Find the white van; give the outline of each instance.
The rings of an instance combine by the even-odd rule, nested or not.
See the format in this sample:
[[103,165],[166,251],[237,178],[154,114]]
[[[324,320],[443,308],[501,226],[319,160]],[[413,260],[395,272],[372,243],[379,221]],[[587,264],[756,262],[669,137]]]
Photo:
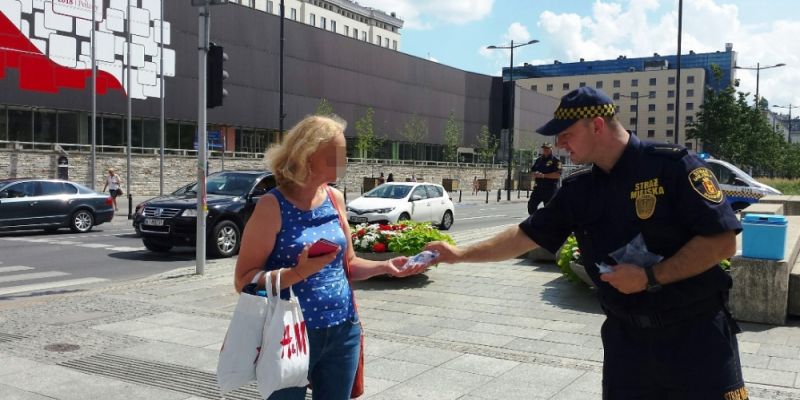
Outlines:
[[780,195],[782,193],[774,188],[759,182],[743,171],[730,163],[717,159],[708,158],[703,159],[717,178],[721,188],[726,197],[727,201],[733,209],[737,211],[745,208],[751,204],[758,202],[760,198],[766,195]]

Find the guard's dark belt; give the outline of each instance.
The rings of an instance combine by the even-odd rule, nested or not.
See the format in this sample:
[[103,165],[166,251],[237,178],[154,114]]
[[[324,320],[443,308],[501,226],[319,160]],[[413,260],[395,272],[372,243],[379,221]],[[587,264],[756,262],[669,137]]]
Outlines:
[[709,317],[724,309],[723,302],[721,296],[712,296],[684,307],[645,314],[634,314],[603,303],[602,307],[607,316],[623,321],[635,327],[644,329],[659,328],[675,324],[684,321],[705,316]]

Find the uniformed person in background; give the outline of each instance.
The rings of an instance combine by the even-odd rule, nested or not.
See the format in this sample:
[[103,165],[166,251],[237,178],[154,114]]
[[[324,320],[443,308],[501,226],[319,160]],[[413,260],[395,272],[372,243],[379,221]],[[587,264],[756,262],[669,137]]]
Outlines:
[[561,176],[561,162],[557,157],[553,156],[551,146],[548,142],[541,145],[542,154],[534,161],[531,169],[531,173],[535,184],[530,198],[528,202],[528,213],[533,214],[538,207],[540,203],[546,204],[553,196],[558,187],[558,182]]
[[[551,121],[536,131],[542,134],[557,137],[557,147],[565,150],[576,164],[591,163],[592,167],[570,174],[549,203],[521,223],[487,240],[462,249],[442,242],[430,243],[426,249],[440,251],[439,262],[498,261],[509,259],[541,246],[555,253],[571,232],[575,233],[587,271],[594,282],[601,305],[607,316],[601,331],[604,348],[603,399],[679,399],[683,400],[748,399],[742,376],[736,334],[739,329],[727,310],[727,295],[733,281],[718,263],[736,252],[735,237],[742,227],[725,201],[715,177],[702,161],[677,145],[644,143],[624,129],[615,116],[615,106],[607,94],[589,87],[582,87],[564,95]],[[650,268],[629,264],[615,264],[608,254],[630,243],[640,233],[649,251],[663,256],[663,260]],[[612,272],[601,273],[596,265],[601,262],[611,265]]]

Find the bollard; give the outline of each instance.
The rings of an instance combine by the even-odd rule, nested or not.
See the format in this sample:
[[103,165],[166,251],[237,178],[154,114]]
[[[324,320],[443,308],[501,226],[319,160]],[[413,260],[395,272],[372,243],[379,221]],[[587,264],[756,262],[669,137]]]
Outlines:
[[529,198],[530,194],[530,191],[528,190],[526,190],[526,198]]
[[498,189],[497,194],[497,201],[498,203],[501,199],[501,189]]
[[462,201],[462,190],[459,190],[459,198],[458,202],[461,203]]
[[344,186],[343,194],[345,203],[347,202],[347,188],[348,187]]
[[521,195],[520,191],[518,188],[517,199],[520,199],[520,195]]
[[486,193],[486,198],[485,203],[488,204],[489,196],[489,191],[487,188]]

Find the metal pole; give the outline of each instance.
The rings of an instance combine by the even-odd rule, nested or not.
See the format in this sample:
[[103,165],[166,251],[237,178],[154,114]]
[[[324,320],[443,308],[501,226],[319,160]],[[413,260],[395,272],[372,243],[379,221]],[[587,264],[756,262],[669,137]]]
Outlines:
[[206,185],[207,147],[206,118],[206,92],[207,58],[209,42],[209,28],[210,23],[208,1],[206,1],[206,5],[199,8],[198,57],[198,125],[197,134],[198,138],[197,191],[196,258],[196,275],[203,275],[205,267],[206,241],[206,214],[207,210]]
[[678,36],[677,43],[677,67],[676,90],[675,116],[674,127],[674,143],[679,144],[680,110],[680,102],[681,94],[680,90],[681,86],[681,49],[682,27],[682,8],[683,0],[679,0]]
[[759,102],[759,91],[760,71],[760,62],[757,62],[757,65],[756,69],[757,73],[756,92],[755,103],[755,107],[757,110],[760,109]]
[[92,81],[91,89],[92,93],[92,117],[91,146],[90,185],[91,189],[95,190],[96,180],[97,180],[96,169],[96,111],[97,101],[96,93],[97,71],[96,65],[95,42],[96,18],[95,14],[96,10],[95,0],[92,0],[92,11],[91,46]]
[[635,117],[636,121],[635,128],[635,135],[637,135],[638,137],[639,131],[638,132],[639,124],[639,100],[640,96],[637,95],[636,100],[636,106]]
[[128,219],[133,219],[133,211],[131,188],[131,170],[132,124],[132,97],[131,90],[132,68],[132,41],[132,36],[131,29],[132,25],[131,10],[131,2],[128,0],[127,19],[128,19],[127,40],[128,45],[127,58],[127,90],[128,94],[127,99],[127,144],[126,148],[127,158],[126,186],[128,205]]
[[[514,93],[513,70],[513,61],[514,43],[511,39],[510,52],[509,86],[510,93],[509,110],[508,135],[507,144],[508,144],[507,185],[507,201],[511,201],[511,194],[510,194],[512,174],[513,141],[513,125]],[[498,201],[499,199],[499,191],[498,193]]]
[[164,8],[164,2],[167,0],[161,0],[160,46],[160,93],[161,97],[160,102],[160,140],[159,163],[159,195],[164,195],[164,170],[165,126],[165,96],[164,61]]
[[280,0],[280,31],[279,64],[279,135],[282,135],[284,128],[284,120],[285,116],[284,107],[284,48],[285,40],[284,27],[285,13],[284,0]]

